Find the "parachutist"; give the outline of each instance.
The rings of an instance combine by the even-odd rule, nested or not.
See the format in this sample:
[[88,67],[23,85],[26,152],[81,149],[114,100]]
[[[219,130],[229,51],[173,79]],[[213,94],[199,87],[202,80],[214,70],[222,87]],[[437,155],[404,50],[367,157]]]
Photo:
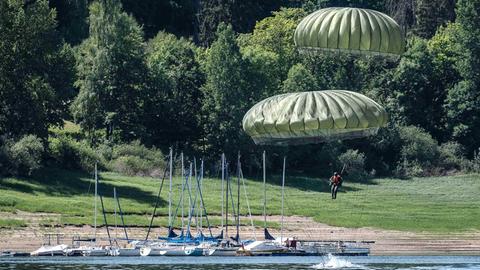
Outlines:
[[336,199],[339,187],[341,187],[343,180],[340,174],[336,172],[334,172],[334,175],[330,178],[331,192],[332,199]]

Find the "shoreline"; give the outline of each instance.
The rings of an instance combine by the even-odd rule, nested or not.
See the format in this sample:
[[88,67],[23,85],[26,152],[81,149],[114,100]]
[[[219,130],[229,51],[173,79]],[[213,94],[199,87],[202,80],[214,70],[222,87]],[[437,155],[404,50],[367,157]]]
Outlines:
[[[373,228],[347,228],[331,226],[313,221],[311,218],[295,216],[285,217],[284,237],[295,237],[300,240],[337,241],[370,241],[371,256],[396,255],[415,255],[419,256],[436,255],[480,255],[480,231],[442,234],[430,233],[419,233],[385,230]],[[18,217],[29,218],[29,227],[10,229],[0,229],[0,251],[17,251],[30,252],[38,248],[45,242],[44,235],[49,233],[62,235],[60,243],[71,244],[73,237],[89,238],[94,234],[94,228],[87,226],[44,227],[32,222],[32,217],[45,217],[51,214],[39,214],[26,213],[22,215],[14,214]],[[263,239],[263,228],[256,227],[254,232],[250,226],[241,226],[240,235],[244,238],[257,239]],[[147,227],[128,227],[127,231],[130,239],[144,239],[147,231]],[[167,234],[167,228],[156,227],[151,229],[150,240]],[[112,237],[124,238],[124,229],[110,226],[110,233]],[[104,243],[108,245],[106,229],[100,226],[97,230],[97,235]],[[280,236],[280,230],[274,229],[269,229],[270,233],[275,236]],[[280,216],[269,216],[268,219],[275,222],[280,220]],[[212,228],[212,235],[220,233],[220,228]],[[228,228],[230,234],[236,233],[235,227],[233,226]],[[263,219],[255,215],[254,219]],[[52,242],[56,243],[56,239],[52,238]],[[204,233],[209,230],[205,228]]]

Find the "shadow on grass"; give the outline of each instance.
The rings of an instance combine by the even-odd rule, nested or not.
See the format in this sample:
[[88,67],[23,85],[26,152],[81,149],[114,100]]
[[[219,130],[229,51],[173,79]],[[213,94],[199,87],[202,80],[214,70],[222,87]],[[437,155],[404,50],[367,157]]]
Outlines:
[[[0,185],[17,191],[32,194],[36,192],[43,193],[49,196],[63,196],[90,195],[94,195],[94,181],[93,176],[79,171],[70,171],[54,168],[45,168],[36,173],[30,178],[17,178],[19,182],[2,181],[0,177]],[[110,180],[107,184],[100,179],[99,192],[104,198],[113,198],[113,188],[115,187],[121,199],[130,199],[142,203],[146,203],[154,206],[156,199],[156,194],[135,187],[127,186],[119,186],[113,185]],[[166,201],[160,197],[159,205],[162,206],[166,205]],[[166,193],[165,184],[162,192],[163,198]],[[22,184],[23,181],[30,184]]]
[[5,178],[0,178],[0,189],[5,189],[17,191],[19,192],[32,194],[35,191],[33,187],[24,183],[12,182]]
[[[330,193],[331,189],[330,190],[329,179],[324,177],[320,178],[311,177],[307,176],[290,176],[286,176],[285,186],[290,188],[294,188],[298,189],[302,191],[325,192]],[[362,190],[362,188],[356,187],[349,185],[351,183],[369,185],[378,185],[371,179],[366,179],[360,182],[356,182],[352,181],[346,176],[343,184],[339,192],[353,192]],[[281,186],[282,182],[281,175],[273,175],[267,178],[267,183],[274,185]],[[255,181],[264,181],[261,179],[252,179]]]

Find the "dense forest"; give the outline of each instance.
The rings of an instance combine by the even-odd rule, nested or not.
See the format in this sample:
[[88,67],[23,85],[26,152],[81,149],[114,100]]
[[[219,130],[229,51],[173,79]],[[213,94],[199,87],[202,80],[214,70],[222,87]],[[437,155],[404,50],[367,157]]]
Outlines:
[[[155,0],[1,0],[0,5],[0,175],[28,175],[43,167],[55,167],[91,171],[96,160],[103,168],[129,174],[156,175],[164,165],[164,155],[171,146],[177,154],[182,150],[189,156],[205,157],[212,173],[223,151],[233,160],[240,151],[246,173],[259,174],[261,151],[269,152],[268,167],[278,171],[283,155],[287,156],[290,173],[325,175],[345,165],[347,173],[359,180],[378,175],[392,175],[406,177],[480,171],[480,0]],[[275,147],[258,147],[242,130],[241,123],[244,114],[256,102],[278,93],[321,90],[342,89],[360,92],[376,100],[386,108],[390,116],[390,125],[371,138],[303,146]],[[388,14],[400,24],[407,38],[407,50],[399,59],[334,53],[300,54],[294,46],[293,34],[299,21],[313,10],[333,6],[347,6],[374,9]]]

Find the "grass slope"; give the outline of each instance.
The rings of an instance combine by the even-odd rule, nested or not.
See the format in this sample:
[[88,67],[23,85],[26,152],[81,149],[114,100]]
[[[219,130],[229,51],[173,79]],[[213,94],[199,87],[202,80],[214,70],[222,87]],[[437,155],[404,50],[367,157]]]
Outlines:
[[[328,191],[327,181],[303,177],[287,177],[287,181],[285,211],[286,215],[299,215],[313,217],[316,221],[333,225],[351,227],[371,227],[409,231],[424,231],[441,233],[474,230],[480,229],[479,207],[480,175],[461,176],[422,178],[408,180],[390,179],[376,179],[366,183],[350,183],[348,177],[336,201],[331,200]],[[91,176],[76,172],[49,169],[37,174],[33,179],[0,178],[0,211],[14,212],[18,210],[32,212],[59,213],[60,217],[48,218],[40,222],[44,225],[71,224],[93,224],[93,196],[94,184]],[[144,226],[148,224],[150,215],[158,192],[159,179],[140,177],[127,177],[112,173],[102,173],[100,190],[107,210],[112,213],[114,208],[113,192],[115,186],[120,197],[123,211],[126,215],[125,220],[128,225]],[[206,206],[213,224],[219,224],[221,219],[213,216],[221,214],[220,201],[221,183],[219,179],[205,179],[203,187]],[[261,215],[263,210],[262,185],[260,181],[246,180],[246,188],[253,214]],[[281,202],[280,177],[274,176],[268,184],[268,214],[279,215],[281,211]],[[168,182],[166,180],[155,225],[160,226],[167,226],[168,204]],[[173,195],[175,205],[179,200],[181,182],[179,178],[174,178]],[[243,199],[241,212],[246,215],[247,209]],[[108,214],[109,223],[113,223],[113,214]],[[97,218],[101,221],[103,217],[99,213]],[[236,195],[236,185],[232,195]],[[188,196],[184,199],[188,206]],[[243,222],[248,223],[247,218],[243,218]],[[242,199],[245,197],[242,187]],[[279,226],[273,222],[270,226]]]

